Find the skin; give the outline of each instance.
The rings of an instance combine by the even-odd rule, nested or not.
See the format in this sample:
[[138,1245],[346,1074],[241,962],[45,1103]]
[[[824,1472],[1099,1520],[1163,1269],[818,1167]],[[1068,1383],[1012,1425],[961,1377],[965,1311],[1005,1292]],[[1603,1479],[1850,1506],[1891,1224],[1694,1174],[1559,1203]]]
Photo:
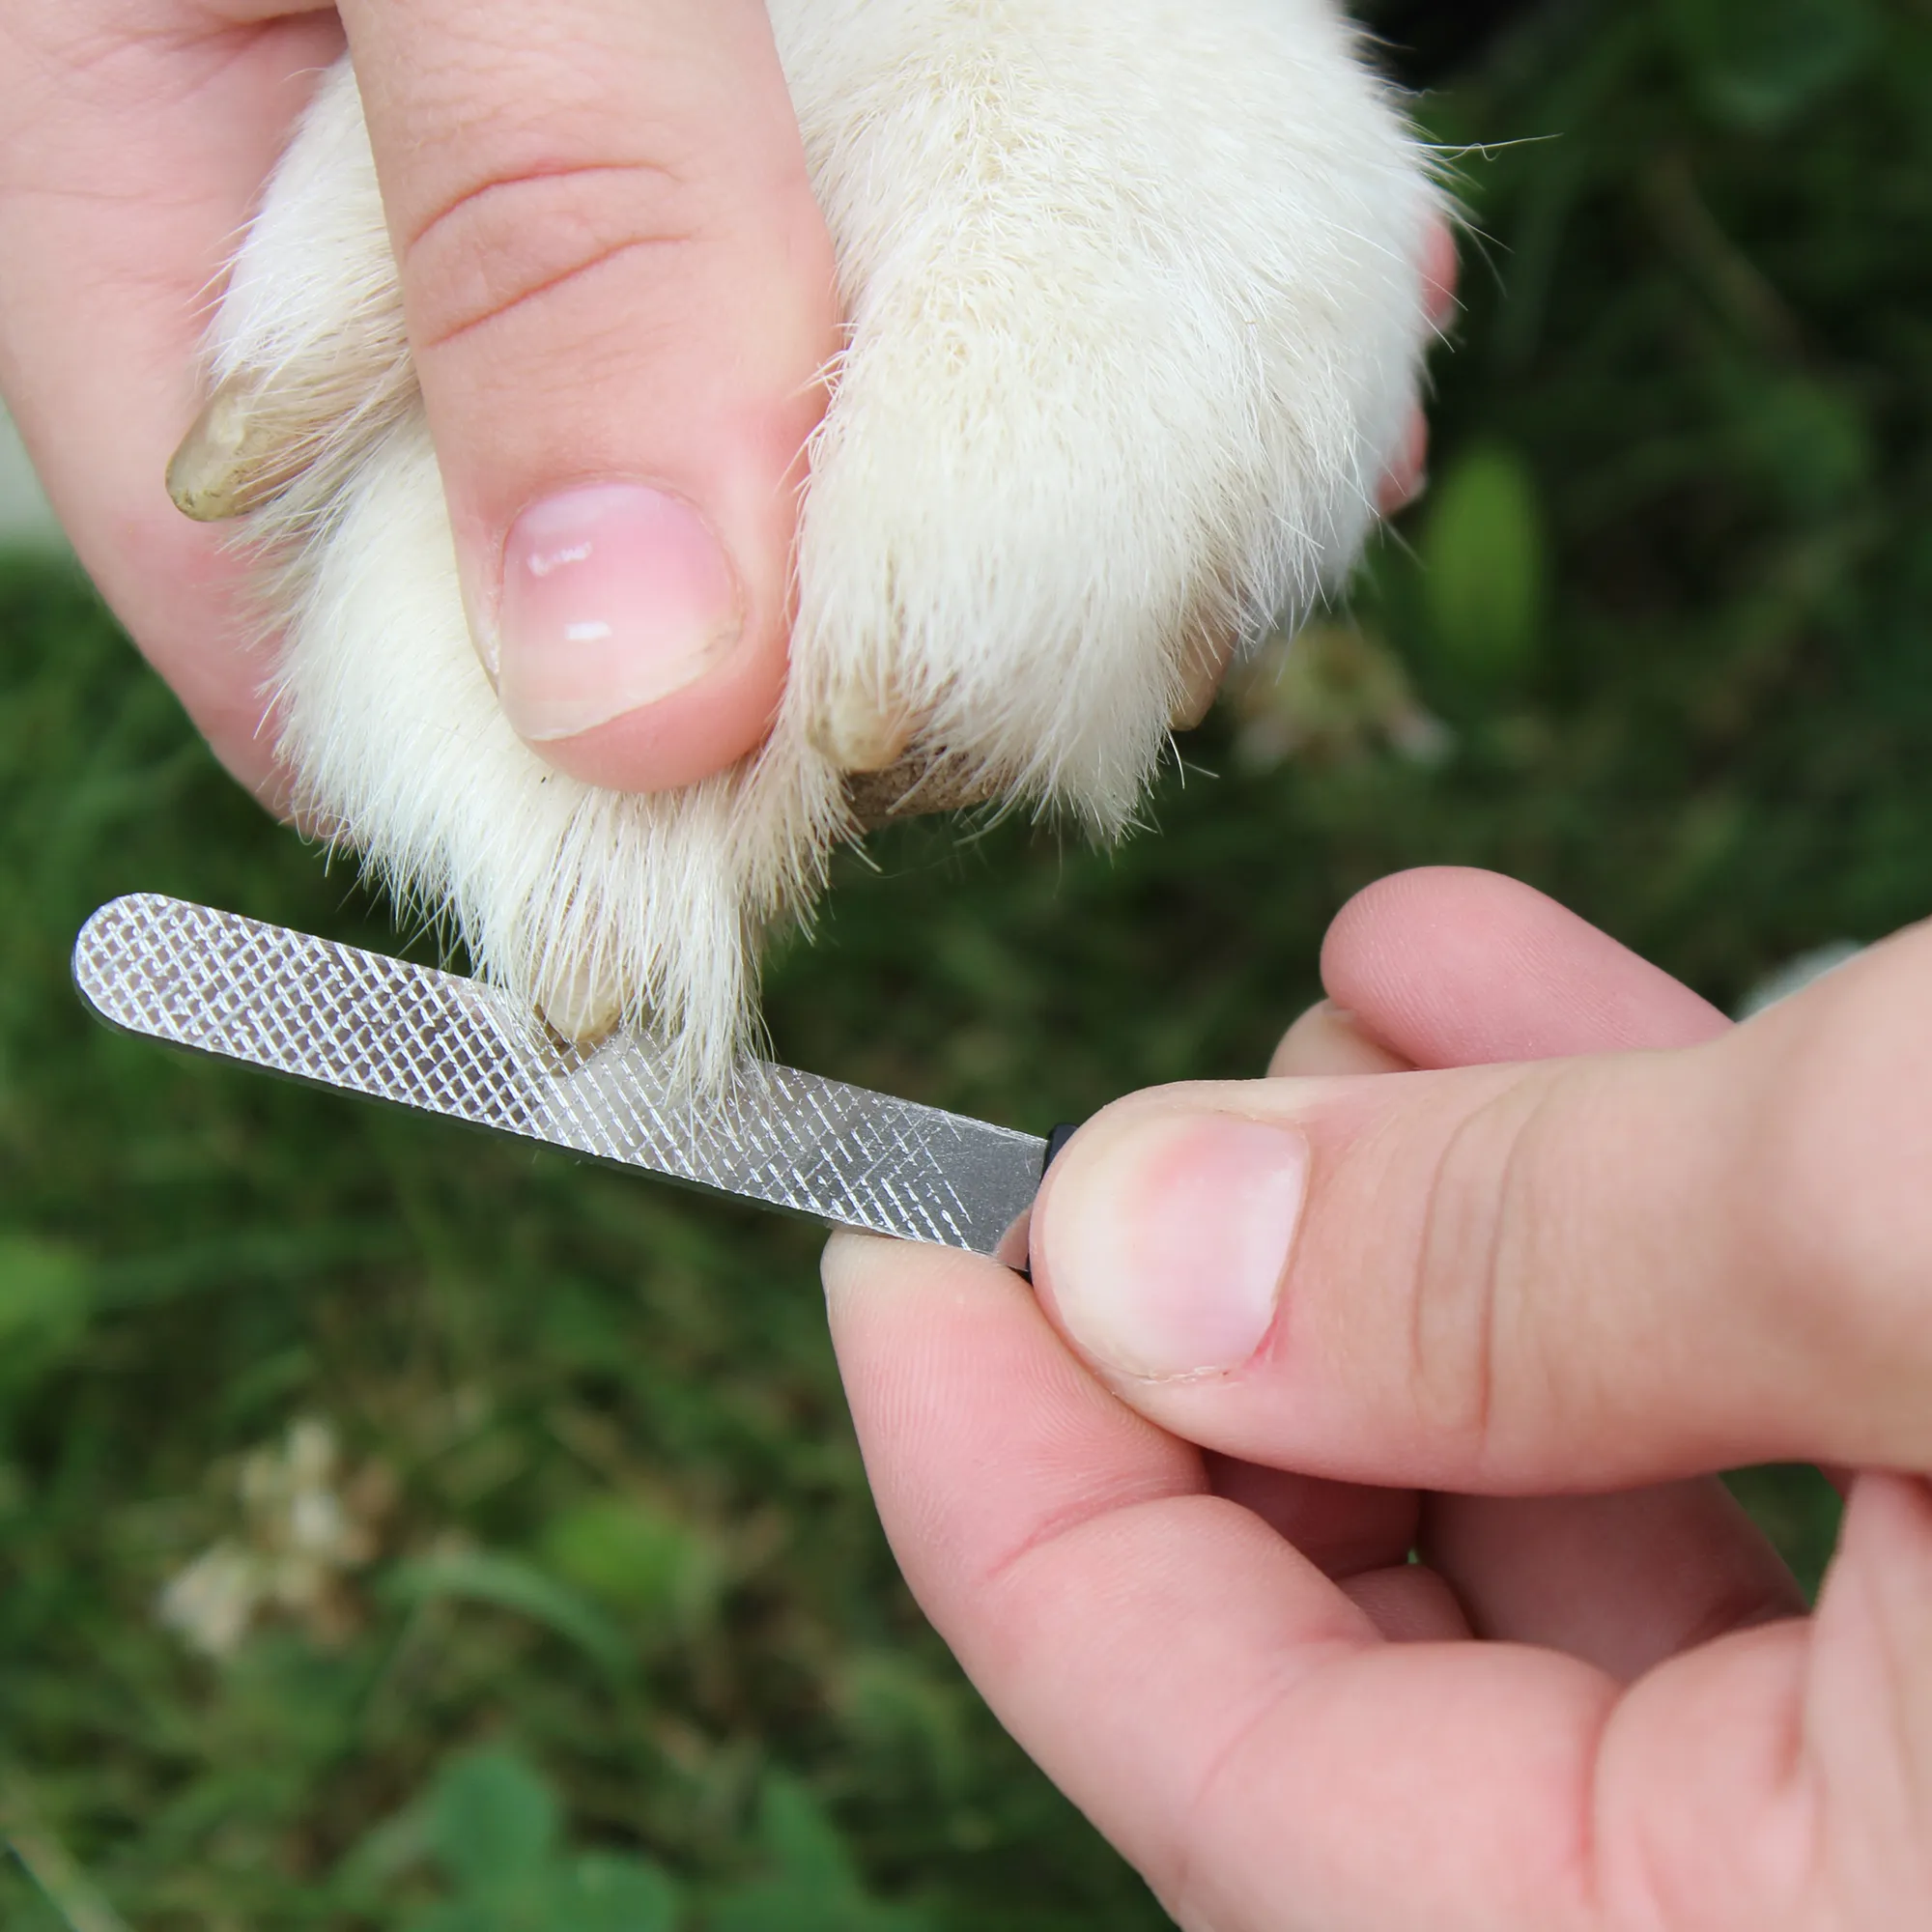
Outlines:
[[[0,0],[0,386],[64,525],[104,596],[234,774],[278,810],[283,797],[267,690],[274,651],[250,619],[241,565],[221,531],[183,520],[162,491],[166,462],[204,401],[199,344],[239,235],[320,71],[348,44],[354,52],[402,279],[411,337],[448,498],[469,608],[486,624],[499,604],[505,542],[524,509],[582,485],[634,478],[693,506],[722,547],[739,590],[743,629],[697,681],[587,731],[536,745],[542,755],[592,782],[638,791],[685,784],[729,764],[763,738],[785,677],[788,570],[806,441],[827,400],[820,373],[839,344],[833,262],[760,0],[344,0],[339,9],[279,0]],[[1381,500],[1395,509],[1420,487],[1426,438],[1419,413]],[[1446,315],[1456,251],[1440,233],[1429,268]]]
[[824,404],[818,373],[838,342],[831,253],[759,0],[358,0],[322,9],[282,0],[6,0],[0,7],[0,253],[10,271],[0,309],[0,384],[63,523],[102,592],[232,771],[273,805],[281,798],[264,686],[272,652],[251,630],[239,564],[217,530],[187,524],[165,498],[164,466],[203,400],[199,342],[237,237],[321,70],[349,43],[356,58],[418,365],[472,611],[495,608],[507,530],[526,504],[613,475],[650,481],[697,507],[732,557],[746,611],[737,644],[699,684],[544,753],[636,789],[681,783],[729,763],[762,737],[782,684],[786,580],[802,446]]
[[[1090,1122],[1056,1163],[1034,1220],[1035,1291],[991,1262],[841,1234],[825,1262],[835,1337],[882,1519],[916,1595],[998,1714],[1188,1927],[1210,1932],[1718,1932],[1932,1923],[1932,1023],[1924,1014],[1932,928],[1909,930],[1743,1027],[1528,888],[1485,874],[1430,870],[1381,882],[1342,912],[1323,951],[1326,1001],[1290,1030],[1264,1081],[1137,1094]],[[1148,1378],[1109,1363],[1109,1283],[1082,1279],[1087,1205],[1139,1213],[1151,1133],[1209,1229],[1221,1215],[1213,1173],[1181,1172],[1188,1133],[1231,1116],[1300,1131],[1315,1158],[1274,1320],[1252,1357],[1219,1373]],[[1812,1460],[1847,1472],[1843,1538],[1815,1612],[1710,1472],[1762,1460]]]

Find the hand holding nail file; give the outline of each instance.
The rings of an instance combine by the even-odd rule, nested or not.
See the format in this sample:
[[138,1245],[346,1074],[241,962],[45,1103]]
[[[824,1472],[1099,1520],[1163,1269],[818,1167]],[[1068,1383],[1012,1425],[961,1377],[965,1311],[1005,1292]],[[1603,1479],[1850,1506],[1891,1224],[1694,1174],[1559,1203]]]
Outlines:
[[100,907],[79,932],[72,959],[76,988],[99,1019],[118,1029],[317,1084],[429,1112],[833,1224],[948,1246],[1025,1265],[1027,1223],[1050,1148],[1039,1138],[769,1063],[747,1060],[723,1097],[692,1100],[675,1086],[663,1056],[636,1035],[618,1035],[588,1050],[564,1043],[511,995],[488,984],[159,895],[132,895]]

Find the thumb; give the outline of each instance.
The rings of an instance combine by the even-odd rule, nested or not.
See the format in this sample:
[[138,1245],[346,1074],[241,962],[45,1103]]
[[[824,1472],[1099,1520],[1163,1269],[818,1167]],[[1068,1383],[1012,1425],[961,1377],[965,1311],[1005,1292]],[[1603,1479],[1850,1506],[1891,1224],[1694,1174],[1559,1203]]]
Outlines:
[[1059,1323],[1122,1398],[1166,1430],[1237,1458],[1356,1482],[1492,1493],[1619,1488],[1746,1463],[1784,1459],[1932,1469],[1932,1025],[1922,1015],[1932,930],[1918,929],[1877,949],[1778,1008],[1711,1041],[1672,1051],[1353,1078],[1172,1088],[1134,1096],[1094,1118],[1053,1166],[1036,1216],[1034,1275]]
[[639,791],[677,786],[723,768],[763,738],[784,680],[788,570],[805,444],[824,404],[821,374],[838,345],[834,265],[763,5],[749,0],[347,0],[342,5],[401,276],[410,338],[447,495],[470,620],[511,724],[550,761],[588,782]]

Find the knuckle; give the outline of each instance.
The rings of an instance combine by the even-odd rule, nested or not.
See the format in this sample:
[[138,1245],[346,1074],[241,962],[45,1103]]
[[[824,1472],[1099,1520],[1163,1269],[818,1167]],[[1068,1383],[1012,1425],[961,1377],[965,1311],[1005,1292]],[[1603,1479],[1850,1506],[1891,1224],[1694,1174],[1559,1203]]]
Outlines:
[[431,352],[530,304],[580,288],[600,269],[634,251],[674,254],[692,247],[702,231],[692,188],[677,169],[662,162],[635,160],[490,174],[465,187],[429,217],[403,245],[401,264],[414,347]]
[[1435,1436],[1457,1444],[1481,1461],[1493,1449],[1499,1431],[1498,1391],[1516,1386],[1498,1354],[1520,1349],[1523,1283],[1534,1274],[1535,1220],[1524,1208],[1524,1169],[1552,1083],[1545,1078],[1503,1085],[1454,1123],[1435,1163],[1421,1213],[1415,1246],[1408,1330],[1410,1378],[1421,1419]]

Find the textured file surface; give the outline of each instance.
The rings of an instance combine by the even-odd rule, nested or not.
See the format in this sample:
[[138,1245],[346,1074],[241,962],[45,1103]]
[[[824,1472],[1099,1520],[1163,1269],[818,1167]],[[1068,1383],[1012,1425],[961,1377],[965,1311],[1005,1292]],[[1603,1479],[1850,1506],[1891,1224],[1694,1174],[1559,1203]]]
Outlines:
[[125,1030],[312,1082],[467,1122],[834,1223],[1016,1260],[1024,1257],[1023,1223],[1039,1180],[1045,1143],[1032,1136],[768,1063],[748,1062],[725,1100],[698,1105],[678,1099],[646,1042],[622,1034],[586,1052],[561,1042],[508,996],[487,984],[162,895],[135,895],[102,906],[79,933],[72,963],[77,988],[104,1021]]

